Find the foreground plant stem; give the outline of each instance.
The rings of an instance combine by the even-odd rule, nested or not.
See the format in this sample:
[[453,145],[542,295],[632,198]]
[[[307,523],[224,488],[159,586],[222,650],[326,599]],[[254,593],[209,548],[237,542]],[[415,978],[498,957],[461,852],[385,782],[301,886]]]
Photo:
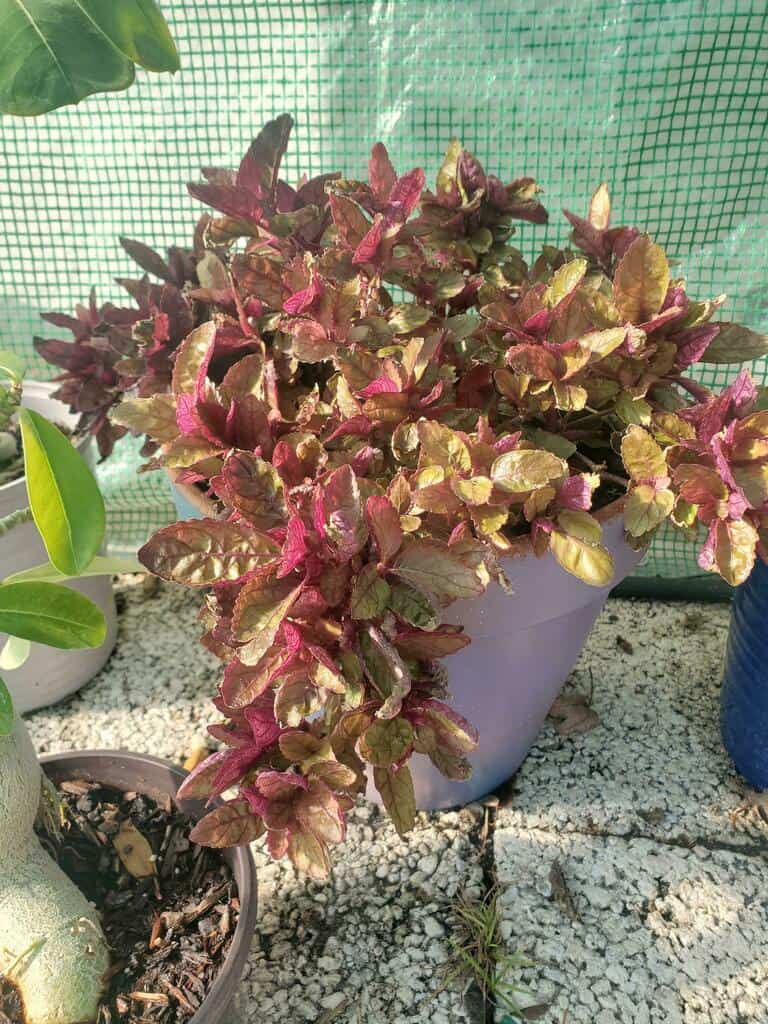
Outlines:
[[33,517],[31,508],[27,507],[15,511],[0,519],[0,536],[7,534],[15,527],[23,523],[31,521]]
[[605,465],[594,461],[579,451],[574,454],[579,458],[593,471],[599,474],[602,480],[614,483],[623,489],[627,488],[629,481],[625,478],[606,470]]
[[33,826],[41,792],[42,775],[29,735],[21,719],[16,716],[11,734],[0,739],[0,972],[18,987],[23,1001],[26,1024],[82,1024],[95,1020],[109,958],[97,914],[79,890],[46,853],[35,836]]

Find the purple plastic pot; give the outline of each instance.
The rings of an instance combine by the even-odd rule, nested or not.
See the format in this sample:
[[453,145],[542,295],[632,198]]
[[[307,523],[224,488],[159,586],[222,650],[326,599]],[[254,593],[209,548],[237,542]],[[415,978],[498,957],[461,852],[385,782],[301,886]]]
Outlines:
[[[78,779],[101,783],[123,791],[134,791],[148,796],[163,804],[169,795],[176,806],[193,819],[199,819],[205,812],[203,803],[192,800],[177,800],[176,793],[187,773],[166,761],[142,754],[104,750],[87,750],[42,756],[40,761],[46,775],[54,783]],[[200,1007],[190,1019],[189,1024],[223,1024],[228,1019],[249,954],[256,920],[257,902],[256,868],[249,847],[235,847],[222,852],[235,877],[240,903],[240,914],[230,950],[217,977]]]
[[[609,587],[594,588],[565,572],[549,552],[540,559],[534,555],[529,537],[520,537],[504,567],[515,589],[511,596],[494,583],[481,598],[454,602],[443,615],[446,622],[463,625],[473,643],[445,660],[453,706],[479,730],[480,745],[471,758],[474,774],[465,782],[449,780],[436,770],[425,756],[417,755],[410,761],[418,807],[426,810],[458,806],[475,800],[496,788],[518,769],[534,742],[552,704],[577,661],[588,634],[612,589],[634,570],[644,553],[633,550],[624,539],[622,498],[594,514],[603,526],[603,541],[614,557],[615,575]],[[187,517],[215,515],[215,507],[199,489],[178,484],[173,473],[169,474],[180,513]],[[380,804],[375,787],[369,782],[367,798]]]
[[[479,730],[479,746],[470,758],[474,774],[465,782],[446,779],[424,755],[415,755],[410,764],[419,809],[451,808],[481,798],[514,774],[529,752],[554,701],[575,664],[589,632],[612,589],[633,570],[644,554],[631,549],[624,539],[622,500],[595,513],[603,524],[604,542],[615,560],[615,577],[609,587],[593,588],[565,572],[550,553],[538,559],[533,553],[529,538],[521,538],[513,555],[504,563],[515,592],[510,596],[494,583],[481,598],[457,601],[446,609],[444,621],[464,626],[472,644],[445,659],[452,705]],[[367,797],[380,802],[370,782]]]

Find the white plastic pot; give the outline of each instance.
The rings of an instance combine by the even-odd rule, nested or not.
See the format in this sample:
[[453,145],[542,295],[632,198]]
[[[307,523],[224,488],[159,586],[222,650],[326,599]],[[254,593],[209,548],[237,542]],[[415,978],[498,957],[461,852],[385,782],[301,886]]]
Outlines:
[[[66,585],[90,598],[103,612],[107,625],[106,639],[99,648],[84,650],[62,651],[33,643],[30,658],[16,670],[3,670],[2,675],[19,712],[29,711],[60,701],[75,692],[99,671],[113,650],[117,632],[117,621],[111,577],[104,576],[75,581],[67,581]],[[48,560],[44,546],[33,523],[27,521],[0,537],[0,578],[30,568]],[[74,428],[77,420],[64,405],[51,397],[55,384],[25,380],[21,404],[42,414],[58,425]],[[21,477],[0,487],[0,518],[28,506],[25,478]],[[89,436],[78,442],[78,449],[91,465],[93,461],[93,447]],[[5,642],[6,636],[0,632],[0,648]]]

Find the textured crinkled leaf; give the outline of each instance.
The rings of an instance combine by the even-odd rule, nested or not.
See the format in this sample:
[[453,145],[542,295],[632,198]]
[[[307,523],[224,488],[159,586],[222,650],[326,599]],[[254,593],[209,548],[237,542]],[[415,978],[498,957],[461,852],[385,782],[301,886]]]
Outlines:
[[616,268],[613,289],[615,302],[622,316],[631,323],[640,324],[647,322],[659,311],[666,296],[670,280],[669,266],[663,249],[646,235],[641,235],[632,242]]
[[197,587],[225,580],[236,580],[257,568],[275,559],[280,550],[275,541],[244,523],[228,522],[210,519],[201,519],[173,524],[158,531],[138,552],[139,559],[150,571],[167,580]]
[[194,329],[179,346],[174,363],[172,382],[173,393],[177,395],[182,394],[191,394],[195,391],[201,371],[207,364],[215,340],[217,328],[214,322],[209,321]]
[[656,490],[651,484],[640,484],[632,489],[627,498],[624,509],[624,521],[627,531],[635,537],[639,537],[659,526],[672,512],[675,502],[675,496],[669,489]]
[[564,532],[592,544],[598,544],[602,538],[602,529],[599,522],[585,510],[567,509],[558,513],[557,522]]
[[267,529],[284,523],[287,517],[282,480],[273,466],[257,455],[243,451],[235,451],[226,460],[222,469],[221,478],[226,485],[228,502],[255,526],[262,529]]
[[350,610],[353,619],[363,620],[379,618],[385,611],[390,594],[389,584],[380,575],[376,564],[369,563],[362,568],[355,581],[350,600]]
[[423,631],[419,629],[403,630],[399,631],[395,639],[395,643],[399,651],[406,657],[424,660],[441,658],[457,652],[467,646],[470,642],[470,637],[463,633],[462,627],[447,625],[439,627],[433,631]]
[[263,648],[257,659],[253,661],[254,649],[248,649],[246,658],[240,651],[240,658],[247,666],[256,664],[273,642],[276,632],[298,593],[299,587],[294,578],[269,579],[263,580],[257,577],[247,582],[238,595],[232,615],[232,627],[235,638],[243,644],[258,639],[258,646]]
[[617,349],[624,342],[626,335],[626,330],[623,326],[591,332],[581,336],[578,344],[598,360],[605,358]]
[[315,713],[320,707],[320,699],[316,687],[307,680],[289,681],[282,684],[277,691],[275,699],[275,717],[282,726],[296,727]]
[[550,549],[561,566],[568,572],[592,586],[604,587],[610,584],[614,574],[614,566],[613,559],[609,551],[601,545],[593,544],[554,529],[549,538]]
[[412,829],[415,822],[416,808],[414,788],[411,774],[407,764],[397,769],[393,767],[374,767],[373,772],[374,784],[382,799],[383,804],[398,834],[402,836]]
[[725,322],[720,324],[718,333],[699,358],[699,362],[710,363],[741,363],[764,357],[768,352],[768,335],[756,332],[736,323]]
[[212,443],[205,438],[197,436],[181,436],[170,442],[163,450],[162,463],[167,469],[187,469],[217,455],[221,447]]
[[716,533],[714,549],[714,566],[727,583],[734,587],[746,581],[754,567],[755,557],[755,549],[758,539],[757,531],[747,520],[729,521],[718,521],[716,525]]
[[406,582],[435,596],[439,601],[470,597],[483,593],[483,585],[474,569],[463,562],[451,552],[447,546],[436,540],[414,540],[406,544],[395,560],[391,570]]
[[368,536],[358,482],[351,466],[345,465],[331,473],[323,487],[323,500],[326,518],[327,533],[337,549],[340,558],[345,559],[353,557],[363,548]]
[[359,754],[371,765],[386,766],[402,760],[409,752],[413,742],[413,730],[410,723],[404,718],[398,717],[387,720],[376,719],[363,734],[359,742]]
[[639,482],[650,482],[667,475],[668,471],[663,451],[650,434],[639,425],[630,425],[621,442],[621,454],[624,465],[633,480]]
[[543,299],[549,308],[553,308],[576,289],[584,278],[587,267],[587,260],[580,258],[576,258],[565,263],[554,273]]
[[112,412],[110,418],[112,422],[126,427],[136,434],[146,434],[162,444],[172,441],[180,434],[176,418],[175,404],[172,396],[167,394],[158,394],[145,398],[124,399]]
[[471,466],[471,458],[468,447],[463,440],[456,432],[436,421],[428,420],[421,420],[418,424],[418,431],[421,448],[421,464],[428,466],[433,465],[467,471]]
[[451,482],[452,491],[466,504],[472,506],[484,505],[490,500],[494,484],[490,478],[485,476],[476,476],[470,478],[452,477]]
[[512,493],[526,493],[546,485],[567,472],[567,467],[563,460],[547,450],[517,449],[502,454],[494,462],[491,468],[491,476],[495,484],[503,490]]
[[428,597],[421,591],[403,582],[392,585],[388,606],[399,618],[418,629],[429,631],[436,629],[439,624],[439,618],[435,609]]
[[189,835],[191,841],[200,845],[215,848],[224,848],[248,844],[258,839],[265,831],[264,822],[255,815],[247,801],[238,799],[223,804],[211,811],[194,826]]
[[309,833],[301,832],[293,832],[289,838],[287,851],[288,855],[296,870],[318,881],[325,879],[330,872],[330,862],[325,844],[315,836]]
[[436,700],[427,700],[422,703],[418,710],[419,718],[426,720],[430,727],[436,734],[441,745],[448,749],[454,755],[470,753],[478,746],[478,734],[476,729],[461,715],[448,705]]

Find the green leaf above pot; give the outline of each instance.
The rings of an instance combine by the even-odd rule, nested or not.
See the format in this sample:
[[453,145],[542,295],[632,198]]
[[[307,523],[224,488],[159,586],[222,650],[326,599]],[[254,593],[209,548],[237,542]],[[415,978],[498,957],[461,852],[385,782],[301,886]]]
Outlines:
[[104,502],[94,478],[81,456],[61,431],[39,414],[25,408],[20,414],[27,486],[33,516],[51,562],[63,575],[72,576],[80,574],[94,558],[103,541],[105,526]]
[[48,582],[20,582],[0,585],[0,631],[27,640],[66,650],[97,647],[105,640],[106,624],[103,613],[93,602],[81,594],[64,586]]
[[0,0],[0,112],[23,116],[38,115],[68,104],[75,104],[93,93],[127,89],[135,79],[135,63],[154,72],[176,72],[180,65],[178,54],[164,18],[153,0]]

